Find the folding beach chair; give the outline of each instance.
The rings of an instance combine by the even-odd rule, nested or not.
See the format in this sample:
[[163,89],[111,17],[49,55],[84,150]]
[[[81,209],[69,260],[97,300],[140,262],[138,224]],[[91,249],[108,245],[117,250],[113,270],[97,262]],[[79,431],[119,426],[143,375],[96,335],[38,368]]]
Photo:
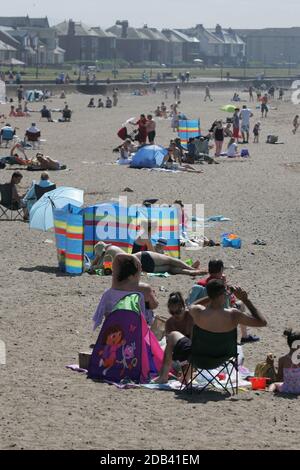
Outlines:
[[[15,204],[12,200],[12,195],[11,184],[8,183],[0,185],[0,219],[8,220],[12,220],[23,219],[22,209]],[[8,213],[10,212],[10,218]],[[15,217],[14,215],[15,212]]]
[[36,184],[35,183],[34,189],[36,197],[37,201],[38,200],[46,193],[56,189],[56,185],[55,184],[45,187],[41,187],[40,185]]
[[6,127],[2,129],[1,134],[0,142],[1,144],[5,142],[6,144],[6,148],[8,148],[9,142],[13,142],[15,134],[15,130],[11,128]]
[[[181,390],[188,390],[192,392],[194,381],[200,377],[204,379],[203,386],[198,387],[200,392],[204,391],[208,386],[212,386],[218,389],[220,388],[228,393],[233,395],[238,393],[238,360],[237,337],[237,329],[223,333],[214,333],[203,330],[196,326],[193,326],[192,351],[189,361],[189,365],[185,371]],[[220,380],[220,373],[226,374],[226,382]],[[235,374],[235,386],[232,380]],[[196,369],[196,375],[194,372]]]

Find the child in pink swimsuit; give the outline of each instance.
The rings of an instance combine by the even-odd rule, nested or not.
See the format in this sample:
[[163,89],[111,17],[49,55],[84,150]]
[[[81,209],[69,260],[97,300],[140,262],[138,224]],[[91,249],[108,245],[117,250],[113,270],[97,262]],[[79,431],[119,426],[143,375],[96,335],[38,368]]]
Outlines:
[[293,394],[297,395],[300,394],[300,331],[294,331],[291,329],[284,331],[284,334],[287,338],[287,342],[290,349],[289,353],[283,357],[279,358],[277,378],[278,382],[275,383],[270,386],[269,391],[276,392]]

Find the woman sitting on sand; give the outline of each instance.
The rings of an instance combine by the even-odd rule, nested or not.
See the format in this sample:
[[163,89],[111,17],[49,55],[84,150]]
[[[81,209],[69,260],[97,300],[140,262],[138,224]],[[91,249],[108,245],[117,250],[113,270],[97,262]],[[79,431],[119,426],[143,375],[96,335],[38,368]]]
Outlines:
[[131,163],[131,157],[134,152],[135,152],[135,148],[130,139],[126,139],[124,143],[119,147],[120,157],[118,161],[116,162],[120,165],[127,165]]
[[293,394],[298,395],[300,394],[300,331],[294,331],[291,329],[285,330],[283,335],[287,337],[287,341],[289,348],[289,353],[284,356],[280,357],[278,363],[278,369],[277,378],[278,382],[271,385],[269,390],[273,392],[277,392]]
[[169,313],[171,316],[166,322],[165,326],[165,330],[166,336],[174,331],[178,331],[186,337],[188,338],[192,338],[192,333],[194,322],[191,316],[190,316],[188,307],[186,305],[182,295],[180,292],[174,292],[170,294],[167,305]]
[[95,108],[94,98],[90,98],[90,100],[87,106],[87,107],[91,108]]
[[[191,266],[176,258],[173,258],[159,253],[147,251],[143,251],[131,255],[141,263],[142,271],[148,273],[163,273],[167,272],[170,274],[181,274],[193,276],[206,274],[207,270],[200,270],[200,260],[197,261]],[[95,258],[92,263],[91,270],[98,269],[103,267],[103,262],[105,257],[108,257],[114,260],[115,256],[119,254],[124,254],[122,249],[111,244],[107,244],[103,242],[98,242],[95,246],[94,250],[95,252]]]
[[235,138],[231,138],[229,142],[227,147],[227,151],[225,155],[227,155],[227,157],[232,158],[240,156],[240,155],[238,152],[238,146],[235,140]]
[[142,306],[142,311],[149,326],[153,321],[153,312],[158,306],[158,301],[155,292],[151,286],[145,283],[140,282],[142,267],[141,269],[141,264],[135,256],[125,254],[123,251],[114,257],[112,269],[112,287],[104,292],[102,296],[98,307],[93,318],[95,330],[102,322],[103,318],[109,314],[117,303],[125,296],[131,293],[138,293],[142,294],[142,299],[146,302]]

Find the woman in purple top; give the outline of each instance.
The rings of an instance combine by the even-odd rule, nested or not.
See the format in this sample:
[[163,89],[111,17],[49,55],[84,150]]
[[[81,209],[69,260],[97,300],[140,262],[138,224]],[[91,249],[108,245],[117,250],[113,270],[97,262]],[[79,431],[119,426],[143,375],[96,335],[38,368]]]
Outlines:
[[124,297],[129,294],[136,293],[142,294],[143,301],[141,307],[144,315],[148,324],[153,322],[153,311],[158,305],[158,301],[156,297],[154,289],[150,285],[140,282],[141,274],[141,264],[135,256],[120,253],[113,259],[112,280],[112,287],[104,292],[97,309],[93,318],[95,330],[102,322],[104,317],[110,313],[115,305]]

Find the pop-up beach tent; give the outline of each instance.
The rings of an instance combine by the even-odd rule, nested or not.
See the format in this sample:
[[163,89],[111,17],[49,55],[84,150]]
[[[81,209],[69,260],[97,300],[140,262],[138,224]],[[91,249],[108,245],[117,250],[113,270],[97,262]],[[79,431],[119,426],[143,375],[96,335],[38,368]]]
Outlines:
[[158,342],[154,334],[149,328],[144,317],[143,312],[145,308],[144,300],[140,294],[135,293],[124,296],[114,307],[104,322],[92,354],[88,371],[88,377],[95,380],[99,380],[116,383],[130,380],[131,382],[142,383],[148,382],[153,376],[157,376],[162,365],[163,359],[163,351]]
[[121,248],[127,253],[131,253],[133,243],[145,221],[152,221],[153,225],[152,241],[155,243],[160,237],[166,239],[165,254],[176,257],[180,257],[180,234],[178,209],[173,206],[154,206],[148,207],[136,205],[126,207],[116,202],[108,202],[81,209],[70,204],[62,209],[53,209],[59,266],[61,270],[70,274],[82,274],[84,270],[84,258],[86,254],[92,260],[94,256],[94,246],[99,241],[110,243]]
[[145,145],[138,150],[133,157],[130,166],[132,168],[159,168],[162,164],[165,156],[167,155],[168,151],[164,148],[160,146],[156,145]]

